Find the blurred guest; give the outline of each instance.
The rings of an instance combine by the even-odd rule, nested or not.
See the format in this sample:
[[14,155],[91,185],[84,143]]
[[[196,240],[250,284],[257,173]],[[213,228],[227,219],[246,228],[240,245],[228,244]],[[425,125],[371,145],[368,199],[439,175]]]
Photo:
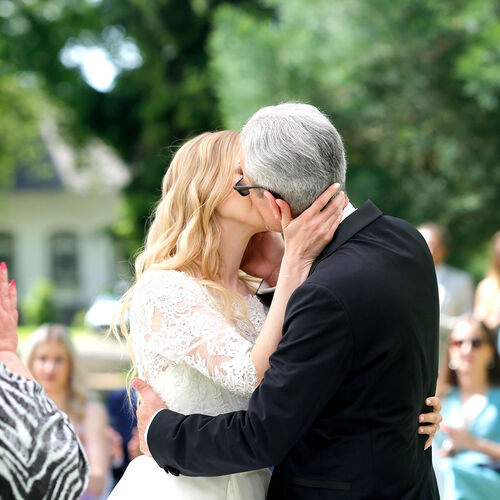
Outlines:
[[61,325],[44,324],[34,331],[27,343],[25,353],[25,362],[36,380],[42,385],[49,396],[59,409],[68,415],[76,430],[82,442],[89,459],[90,471],[90,477],[88,487],[81,500],[91,500],[105,498],[111,486],[110,459],[109,439],[106,432],[107,424],[107,416],[104,406],[90,396],[84,385],[76,354],[67,329]]
[[17,298],[15,282],[8,283],[8,277],[6,265],[1,262],[0,267],[0,498],[20,500],[32,499],[47,500],[53,499],[78,500],[85,489],[88,481],[88,464],[85,454],[74,429],[67,416],[56,407],[16,354],[18,341],[17,326]]
[[445,366],[440,389],[447,392],[443,400],[443,423],[441,427],[443,434],[436,439],[441,458],[438,465],[441,470],[443,482],[443,499],[448,500],[468,499],[473,500],[489,500],[500,497],[500,474],[498,470],[500,463],[500,361],[491,332],[478,320],[469,315],[459,320],[450,336]]
[[429,222],[417,227],[428,245],[434,261],[438,284],[440,308],[440,344],[439,351],[440,367],[442,367],[449,335],[459,317],[467,313],[471,313],[473,308],[473,301],[474,287],[472,278],[465,272],[445,264],[449,250],[449,239],[448,232],[441,226],[435,223]]
[[126,388],[112,391],[107,395],[106,405],[108,413],[110,426],[120,439],[119,446],[117,440],[112,458],[112,467],[113,477],[115,484],[121,478],[129,462],[140,454],[138,438],[134,436],[134,429],[136,432],[136,415],[135,415],[137,399],[136,392],[132,389],[130,395],[130,402]]
[[[479,284],[476,291],[474,311],[476,317],[482,320],[485,325],[497,333],[500,327],[500,231],[493,236],[492,243],[491,262],[489,271],[486,277]],[[500,338],[498,340],[500,346]]]
[[139,436],[138,429],[137,427],[134,427],[132,431],[132,435],[130,440],[128,443],[127,448],[130,460],[131,461],[135,458],[142,454],[141,450],[140,449],[140,440]]

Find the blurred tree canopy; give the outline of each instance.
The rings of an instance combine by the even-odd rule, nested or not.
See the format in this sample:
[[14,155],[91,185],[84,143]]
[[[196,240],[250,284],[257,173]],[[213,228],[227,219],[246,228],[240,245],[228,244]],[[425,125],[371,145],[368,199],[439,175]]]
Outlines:
[[[221,1],[213,0],[132,0],[127,2],[112,0],[0,0],[0,75],[23,75],[31,81],[38,92],[42,92],[68,134],[67,139],[82,144],[92,135],[96,135],[113,146],[133,169],[133,179],[126,191],[126,204],[122,221],[114,230],[124,240],[129,252],[133,253],[142,242],[146,220],[161,191],[161,180],[171,155],[171,147],[201,131],[218,128],[222,125],[209,71],[206,41],[212,27],[212,14]],[[111,88],[100,91],[89,85],[85,58],[96,49],[104,60],[103,71],[115,71],[115,77]],[[13,165],[18,161],[0,144],[0,156]],[[261,8],[252,8],[250,0],[235,0],[231,4],[248,4],[251,12]],[[18,123],[26,120],[22,110],[14,110]],[[12,104],[0,100],[0,115]],[[32,110],[35,117],[44,114]]]
[[[147,217],[159,194],[161,180],[171,154],[171,147],[204,129],[239,128],[257,108],[287,100],[309,101],[327,113],[344,136],[349,160],[348,191],[355,204],[371,197],[385,212],[418,223],[432,218],[450,227],[454,241],[453,260],[479,272],[473,257],[483,254],[484,244],[500,226],[500,144],[498,140],[500,80],[500,6],[492,0],[459,0],[439,2],[428,0],[341,0],[334,2],[327,0],[129,0],[0,0],[0,182],[20,159],[15,153],[22,150],[22,140],[36,136],[36,121],[50,109],[77,143],[94,134],[115,147],[135,173],[125,195],[124,217],[115,229],[132,253],[141,243]],[[85,58],[96,49],[104,59],[112,77],[108,88],[90,85]]]
[[500,226],[500,149],[499,134],[500,60],[500,4],[491,0],[464,0],[437,2],[430,0],[373,0],[369,2],[358,0],[331,2],[327,0],[265,0],[266,6],[273,8],[275,16],[264,20],[233,6],[222,6],[217,13],[216,28],[211,36],[210,47],[221,111],[227,127],[239,127],[255,111],[262,106],[289,100],[305,101],[316,105],[330,116],[344,138],[349,160],[347,190],[355,204],[370,198],[384,211],[417,224],[429,219],[441,222],[451,230],[454,242],[452,257],[460,264],[474,267],[472,259]]
[[23,81],[24,75],[18,75],[4,74],[0,73],[0,186],[12,185],[15,167],[22,165],[28,168],[41,167],[41,159],[45,155],[39,137],[39,115],[35,110],[43,108],[43,97],[31,89],[28,82]]

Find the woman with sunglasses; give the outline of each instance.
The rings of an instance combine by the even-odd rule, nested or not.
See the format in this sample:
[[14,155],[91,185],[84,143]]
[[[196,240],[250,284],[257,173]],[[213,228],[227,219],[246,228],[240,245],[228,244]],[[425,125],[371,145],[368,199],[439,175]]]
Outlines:
[[481,500],[490,500],[500,496],[500,360],[491,331],[481,322],[471,316],[461,318],[450,335],[446,363],[440,387],[442,393],[446,394],[443,401],[443,423],[441,427],[444,434],[438,440],[440,460],[439,465],[442,474],[443,486],[443,499],[448,500],[468,499]]

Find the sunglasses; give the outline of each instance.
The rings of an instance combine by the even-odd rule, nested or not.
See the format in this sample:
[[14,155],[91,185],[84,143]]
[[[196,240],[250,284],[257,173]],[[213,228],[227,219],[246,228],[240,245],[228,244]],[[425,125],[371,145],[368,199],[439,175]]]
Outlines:
[[282,196],[274,192],[263,186],[258,185],[254,186],[250,186],[242,185],[241,184],[244,179],[245,178],[241,178],[233,187],[233,189],[237,191],[241,196],[245,197],[249,195],[250,193],[250,189],[263,189],[267,191],[271,194],[277,199],[283,199]]
[[470,344],[470,346],[474,349],[481,347],[484,343],[488,343],[486,339],[478,338],[474,338],[472,339],[458,340],[450,341],[450,345],[454,347],[458,347],[461,348],[463,344]]

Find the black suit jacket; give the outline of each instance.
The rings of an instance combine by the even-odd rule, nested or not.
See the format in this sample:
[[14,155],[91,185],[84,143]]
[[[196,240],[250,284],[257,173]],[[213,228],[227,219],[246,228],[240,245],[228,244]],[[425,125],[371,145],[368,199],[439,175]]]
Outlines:
[[251,398],[248,410],[211,417],[200,415],[185,416],[168,410],[161,411],[153,420],[148,433],[148,446],[157,463],[170,472],[196,476],[221,475],[255,469],[276,464],[268,494],[269,499],[435,499],[439,498],[431,462],[431,450],[424,451],[425,436],[417,434],[417,414],[430,410],[424,404],[425,398],[434,394],[437,374],[439,306],[435,270],[426,243],[415,228],[403,220],[385,216],[369,201],[340,224],[332,241],[314,263],[310,276],[291,296],[286,312],[282,340],[270,360],[270,368]]

